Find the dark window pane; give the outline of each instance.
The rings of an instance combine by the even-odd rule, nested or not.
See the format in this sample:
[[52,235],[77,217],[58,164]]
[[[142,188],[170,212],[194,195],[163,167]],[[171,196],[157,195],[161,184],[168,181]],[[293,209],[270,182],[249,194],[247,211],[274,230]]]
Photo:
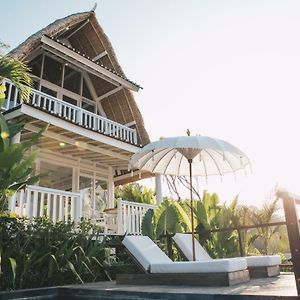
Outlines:
[[76,100],[65,95],[63,95],[63,101],[64,101],[77,106],[77,100]]
[[38,77],[42,76],[41,75],[42,58],[42,55],[39,55],[30,62],[29,61],[29,66],[31,69],[32,74],[33,74]]
[[87,85],[84,79],[83,81],[83,85],[82,96],[86,97],[84,98],[92,99],[92,97],[89,90]]
[[42,86],[41,89],[42,92],[47,94],[48,95],[55,97],[57,97],[57,92],[50,89],[46,87]]
[[46,56],[45,55],[43,74],[43,79],[44,79],[59,86],[61,86],[62,76],[62,67],[63,67],[62,63],[59,62],[50,57]]
[[64,88],[69,90],[75,93],[79,94],[80,90],[80,88],[81,74],[75,70],[67,66],[65,66],[64,81]]
[[82,104],[82,108],[86,110],[94,113],[95,111],[95,105],[93,104],[89,104],[91,103],[85,102],[83,99]]

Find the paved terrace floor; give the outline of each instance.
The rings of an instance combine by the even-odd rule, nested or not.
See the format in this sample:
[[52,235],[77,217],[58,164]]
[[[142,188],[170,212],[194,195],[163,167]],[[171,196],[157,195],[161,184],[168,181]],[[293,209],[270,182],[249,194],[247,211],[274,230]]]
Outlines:
[[76,298],[87,294],[93,298],[97,296],[98,299],[181,299],[203,299],[207,300],[214,299],[284,299],[298,299],[297,294],[294,276],[293,273],[284,273],[279,276],[280,277],[259,279],[254,279],[245,284],[236,285],[231,287],[188,287],[166,286],[144,286],[122,285],[118,285],[114,282],[100,282],[96,283],[72,286],[68,286],[68,290],[73,290],[73,293],[77,296]]

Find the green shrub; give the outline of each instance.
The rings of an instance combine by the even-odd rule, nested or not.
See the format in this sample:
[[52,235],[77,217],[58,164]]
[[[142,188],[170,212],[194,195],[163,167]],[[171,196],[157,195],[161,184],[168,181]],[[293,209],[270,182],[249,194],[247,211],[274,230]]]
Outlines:
[[105,241],[99,240],[99,234],[93,226],[87,222],[83,222],[78,225],[60,223],[54,224],[48,219],[42,218],[38,218],[31,222],[23,218],[19,218],[14,215],[8,213],[0,215],[0,290],[9,290],[50,286],[107,280],[107,270],[110,265],[110,260],[109,249],[105,248]]

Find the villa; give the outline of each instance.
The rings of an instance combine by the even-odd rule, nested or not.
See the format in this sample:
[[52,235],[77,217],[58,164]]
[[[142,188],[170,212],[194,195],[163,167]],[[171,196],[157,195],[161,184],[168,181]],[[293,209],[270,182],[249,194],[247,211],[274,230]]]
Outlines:
[[[32,71],[34,86],[29,102],[21,103],[18,91],[9,80],[5,80],[7,92],[3,109],[6,120],[24,124],[24,130],[15,139],[15,143],[28,140],[42,128],[49,124],[38,145],[32,151],[38,150],[38,155],[34,166],[35,174],[45,174],[36,186],[29,186],[11,199],[9,205],[10,210],[27,217],[48,216],[55,222],[58,220],[66,222],[73,221],[77,222],[83,217],[98,223],[108,232],[121,234],[125,232],[139,233],[142,216],[150,206],[119,200],[117,210],[114,201],[114,187],[153,175],[148,173],[129,172],[128,167],[129,159],[138,149],[149,142],[149,137],[144,125],[143,118],[132,94],[139,91],[141,87],[126,77],[117,59],[111,43],[99,24],[93,11],[70,15],[56,21],[31,36],[9,54],[13,57],[27,61]],[[161,201],[160,178],[156,175],[158,201]],[[103,214],[102,210],[106,207],[108,212]]]

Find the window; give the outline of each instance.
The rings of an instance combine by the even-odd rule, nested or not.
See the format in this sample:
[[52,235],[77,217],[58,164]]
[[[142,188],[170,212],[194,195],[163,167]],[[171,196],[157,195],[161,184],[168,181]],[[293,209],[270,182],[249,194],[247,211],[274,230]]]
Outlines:
[[65,66],[64,81],[64,85],[62,86],[66,89],[78,94],[80,94],[81,78],[81,74],[77,71],[73,69],[68,66]]
[[82,96],[89,99],[93,99],[91,95],[85,80],[83,80],[83,83]]
[[40,88],[42,89],[40,90],[48,95],[55,97],[57,97],[57,92],[44,86],[43,86]]
[[64,94],[62,100],[69,103],[77,106],[77,100],[74,99],[65,95]]
[[32,73],[32,74],[40,78],[41,74],[42,59],[42,55],[38,55],[37,57],[32,60],[29,64],[30,69],[31,67]]
[[63,64],[52,58],[46,55],[45,56],[44,61],[44,65],[42,78],[56,85],[61,86],[62,78],[62,74]]
[[82,100],[82,108],[86,110],[94,113],[95,111],[95,105],[91,103],[84,100]]

